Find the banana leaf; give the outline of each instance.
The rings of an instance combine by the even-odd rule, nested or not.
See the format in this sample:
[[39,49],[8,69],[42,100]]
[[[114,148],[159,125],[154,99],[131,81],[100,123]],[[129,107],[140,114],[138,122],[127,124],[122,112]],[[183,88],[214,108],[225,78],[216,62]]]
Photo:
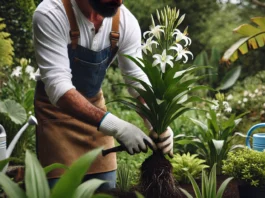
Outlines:
[[252,22],[256,23],[257,27],[255,27],[249,24],[244,24],[235,29],[234,28],[234,32],[238,33],[244,36],[245,36],[232,45],[224,54],[221,60],[221,62],[229,64],[237,60],[239,56],[239,54],[245,54],[249,52],[249,51],[253,49],[257,49],[264,46],[265,44],[265,17],[257,17],[250,19],[253,21]]

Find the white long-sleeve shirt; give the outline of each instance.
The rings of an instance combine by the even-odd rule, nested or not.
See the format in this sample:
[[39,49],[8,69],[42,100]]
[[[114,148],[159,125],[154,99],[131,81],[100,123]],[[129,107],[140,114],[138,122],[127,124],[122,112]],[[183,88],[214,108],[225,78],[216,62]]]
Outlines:
[[[60,97],[64,95],[66,92],[74,87],[71,80],[72,76],[68,55],[67,45],[71,43],[70,36],[69,37],[70,25],[63,5],[60,0],[44,0],[37,8],[34,14],[33,19],[34,43],[37,63],[40,70],[41,79],[45,85],[45,90],[52,104],[56,104]],[[118,53],[118,59],[119,67],[123,74],[133,76],[144,81],[148,82],[147,78],[140,68],[127,58],[121,55],[126,54],[135,57],[141,57],[141,31],[138,23],[136,19],[123,4],[120,9],[120,26],[119,30],[120,34],[120,38],[118,44],[119,48]],[[104,18],[103,23],[96,34],[94,24],[87,19],[82,13],[74,0],[72,0],[72,4],[80,32],[80,37],[78,43],[80,45],[95,51],[99,51],[109,46],[110,46],[109,35],[112,28],[112,18]],[[136,86],[140,86],[139,83],[133,82],[125,78],[125,82]],[[134,90],[129,88],[128,90],[131,95],[135,97],[138,95]]]

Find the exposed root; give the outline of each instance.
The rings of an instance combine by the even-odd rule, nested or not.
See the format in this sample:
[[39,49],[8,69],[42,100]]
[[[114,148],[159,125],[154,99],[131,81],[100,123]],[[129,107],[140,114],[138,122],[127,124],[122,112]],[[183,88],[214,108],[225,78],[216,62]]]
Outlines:
[[170,162],[166,159],[164,155],[160,153],[155,153],[152,155],[143,162],[141,169],[141,174],[140,183],[138,187],[139,191],[147,198],[172,198],[181,197],[174,178],[172,170],[173,168]]

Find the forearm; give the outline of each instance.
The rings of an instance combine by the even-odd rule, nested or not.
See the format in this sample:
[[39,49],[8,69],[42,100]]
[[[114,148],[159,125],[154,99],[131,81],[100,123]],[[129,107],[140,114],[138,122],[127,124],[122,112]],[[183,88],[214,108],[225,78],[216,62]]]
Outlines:
[[83,121],[91,124],[95,126],[97,126],[100,122],[106,112],[97,107],[92,104],[83,96],[77,91],[75,89],[71,89],[65,93],[57,102],[57,106],[67,112],[74,117]]

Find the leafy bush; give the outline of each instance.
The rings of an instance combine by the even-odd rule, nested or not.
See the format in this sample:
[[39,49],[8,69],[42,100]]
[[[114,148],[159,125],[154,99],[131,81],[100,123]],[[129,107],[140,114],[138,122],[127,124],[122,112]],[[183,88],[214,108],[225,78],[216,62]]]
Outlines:
[[189,174],[195,179],[200,177],[203,169],[208,167],[209,166],[205,165],[205,160],[203,160],[196,157],[199,155],[194,154],[192,155],[189,153],[181,155],[179,154],[175,154],[173,158],[170,161],[173,167],[173,170],[174,176],[179,183],[189,183],[190,181],[188,177],[188,173]]
[[223,174],[231,176],[240,181],[246,182],[252,186],[261,187],[265,187],[265,152],[261,152],[246,148],[242,149],[235,152],[229,152],[228,157],[227,159],[223,161],[223,163],[222,170]]
[[0,14],[0,18],[4,18],[7,26],[6,30],[11,36],[12,41],[13,39],[14,45],[14,49],[15,57],[19,58],[22,57],[30,58],[34,60],[33,42],[32,37],[32,16],[34,11],[36,7],[34,1],[35,0],[12,0],[14,1],[6,0],[1,0],[1,3],[0,7],[1,11]]
[[201,158],[206,160],[206,164],[211,167],[215,164],[217,164],[217,174],[221,174],[222,160],[226,159],[227,155],[229,151],[239,147],[243,147],[243,145],[236,145],[233,141],[235,136],[244,136],[240,132],[235,133],[235,127],[239,124],[242,119],[243,113],[237,116],[231,112],[232,110],[229,104],[225,99],[223,94],[216,94],[216,99],[218,100],[213,100],[213,105],[209,106],[208,112],[204,121],[199,120],[191,118],[191,120],[194,124],[198,126],[200,132],[199,136],[196,136],[192,138],[186,138],[186,142],[184,139],[181,144],[191,144],[197,147],[197,152]]
[[[1,75],[1,67],[8,65],[9,66],[12,64],[13,60],[13,50],[14,52],[13,46],[13,42],[10,38],[10,34],[6,32],[4,32],[4,30],[6,26],[3,22],[3,20],[4,19],[0,18],[0,77]],[[1,86],[1,80],[0,82],[0,88]]]
[[[29,65],[30,61],[23,58],[20,61],[20,66],[16,66],[13,70],[7,67],[5,71],[4,69],[5,77],[3,80],[3,87],[0,88],[0,101],[2,101],[6,108],[6,112],[3,112],[4,108],[0,111],[0,122],[4,127],[7,133],[7,144],[9,144],[22,125],[25,121],[28,115],[34,114],[34,108],[33,104],[35,84],[36,84],[34,75],[35,69]],[[34,127],[27,128],[27,130],[19,140],[12,155],[14,157],[19,157],[23,162],[25,151],[25,149],[29,149],[34,150],[35,148]],[[21,117],[22,114],[16,114],[19,112],[23,112],[23,116]]]
[[265,79],[265,71],[261,71],[256,74],[257,75],[247,77],[243,81],[237,82],[235,86],[226,94],[233,109],[239,113],[241,113],[245,111],[251,111],[251,113],[247,116],[253,123],[265,121],[265,85],[264,87]]

